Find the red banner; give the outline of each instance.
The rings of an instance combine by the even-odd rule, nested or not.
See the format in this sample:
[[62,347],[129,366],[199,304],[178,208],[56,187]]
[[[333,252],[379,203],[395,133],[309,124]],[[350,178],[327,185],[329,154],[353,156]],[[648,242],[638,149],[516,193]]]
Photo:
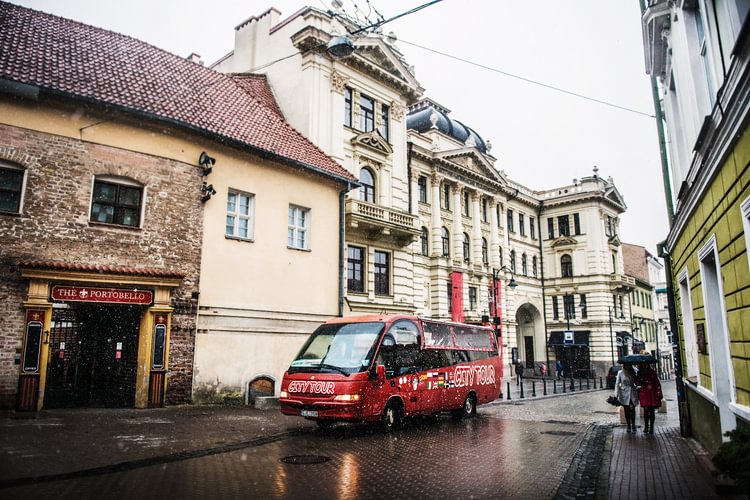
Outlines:
[[119,289],[115,288],[80,287],[70,286],[53,286],[51,295],[53,300],[79,302],[92,302],[141,305],[150,305],[153,301],[153,292],[149,290]]
[[451,272],[451,283],[452,291],[451,289],[452,311],[451,313],[453,322],[464,322],[463,299],[463,274],[459,272]]

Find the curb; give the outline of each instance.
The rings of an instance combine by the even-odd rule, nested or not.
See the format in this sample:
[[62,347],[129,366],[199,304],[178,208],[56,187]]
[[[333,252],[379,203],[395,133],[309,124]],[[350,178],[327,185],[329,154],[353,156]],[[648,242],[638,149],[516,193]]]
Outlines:
[[685,439],[693,455],[699,470],[706,474],[717,493],[724,496],[741,495],[744,497],[743,492],[739,489],[737,481],[721,473],[716,467],[712,460],[711,456],[708,452],[698,441],[691,437],[686,437]]

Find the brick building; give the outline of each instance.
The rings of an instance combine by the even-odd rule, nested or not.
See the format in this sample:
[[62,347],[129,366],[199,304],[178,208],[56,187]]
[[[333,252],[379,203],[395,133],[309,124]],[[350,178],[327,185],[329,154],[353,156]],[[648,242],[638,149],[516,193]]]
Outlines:
[[[132,38],[0,1],[0,170],[0,375],[0,405],[28,410],[66,406],[150,406],[191,401],[196,328],[207,207],[217,212],[207,227],[226,227],[227,198],[210,183],[212,167],[240,173],[262,168],[313,187],[322,185],[325,202],[337,206],[340,190],[355,179],[286,123],[261,82],[241,82]],[[331,313],[335,313],[337,283],[331,280]],[[286,240],[285,222],[279,239]]]

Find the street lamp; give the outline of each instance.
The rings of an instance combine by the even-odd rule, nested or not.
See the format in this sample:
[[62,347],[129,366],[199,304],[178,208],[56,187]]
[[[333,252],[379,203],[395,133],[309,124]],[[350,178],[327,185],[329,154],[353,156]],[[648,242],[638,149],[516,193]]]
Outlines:
[[609,325],[610,334],[611,346],[611,351],[612,363],[613,367],[615,365],[614,344],[614,339],[612,323],[612,314],[611,307],[608,307]]
[[500,321],[498,313],[499,304],[497,302],[497,282],[500,271],[507,271],[511,273],[511,277],[507,284],[508,288],[512,290],[516,288],[518,285],[514,278],[514,274],[512,270],[506,266],[502,266],[498,269],[492,268],[492,282],[491,284],[492,300],[493,323],[497,335],[497,329]]
[[[614,338],[612,320],[613,320],[612,313],[612,308],[608,307],[609,326],[610,332],[611,347],[612,359],[612,364],[615,365],[615,359]],[[619,318],[616,317],[616,319],[625,320],[624,312],[622,312]]]

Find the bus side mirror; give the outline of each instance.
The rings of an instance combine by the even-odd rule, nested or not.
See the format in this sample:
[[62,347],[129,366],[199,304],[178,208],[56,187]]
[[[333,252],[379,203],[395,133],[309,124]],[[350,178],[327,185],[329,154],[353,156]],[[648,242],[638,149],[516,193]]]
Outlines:
[[379,384],[384,384],[386,379],[386,368],[383,364],[378,364],[376,367],[376,379]]

